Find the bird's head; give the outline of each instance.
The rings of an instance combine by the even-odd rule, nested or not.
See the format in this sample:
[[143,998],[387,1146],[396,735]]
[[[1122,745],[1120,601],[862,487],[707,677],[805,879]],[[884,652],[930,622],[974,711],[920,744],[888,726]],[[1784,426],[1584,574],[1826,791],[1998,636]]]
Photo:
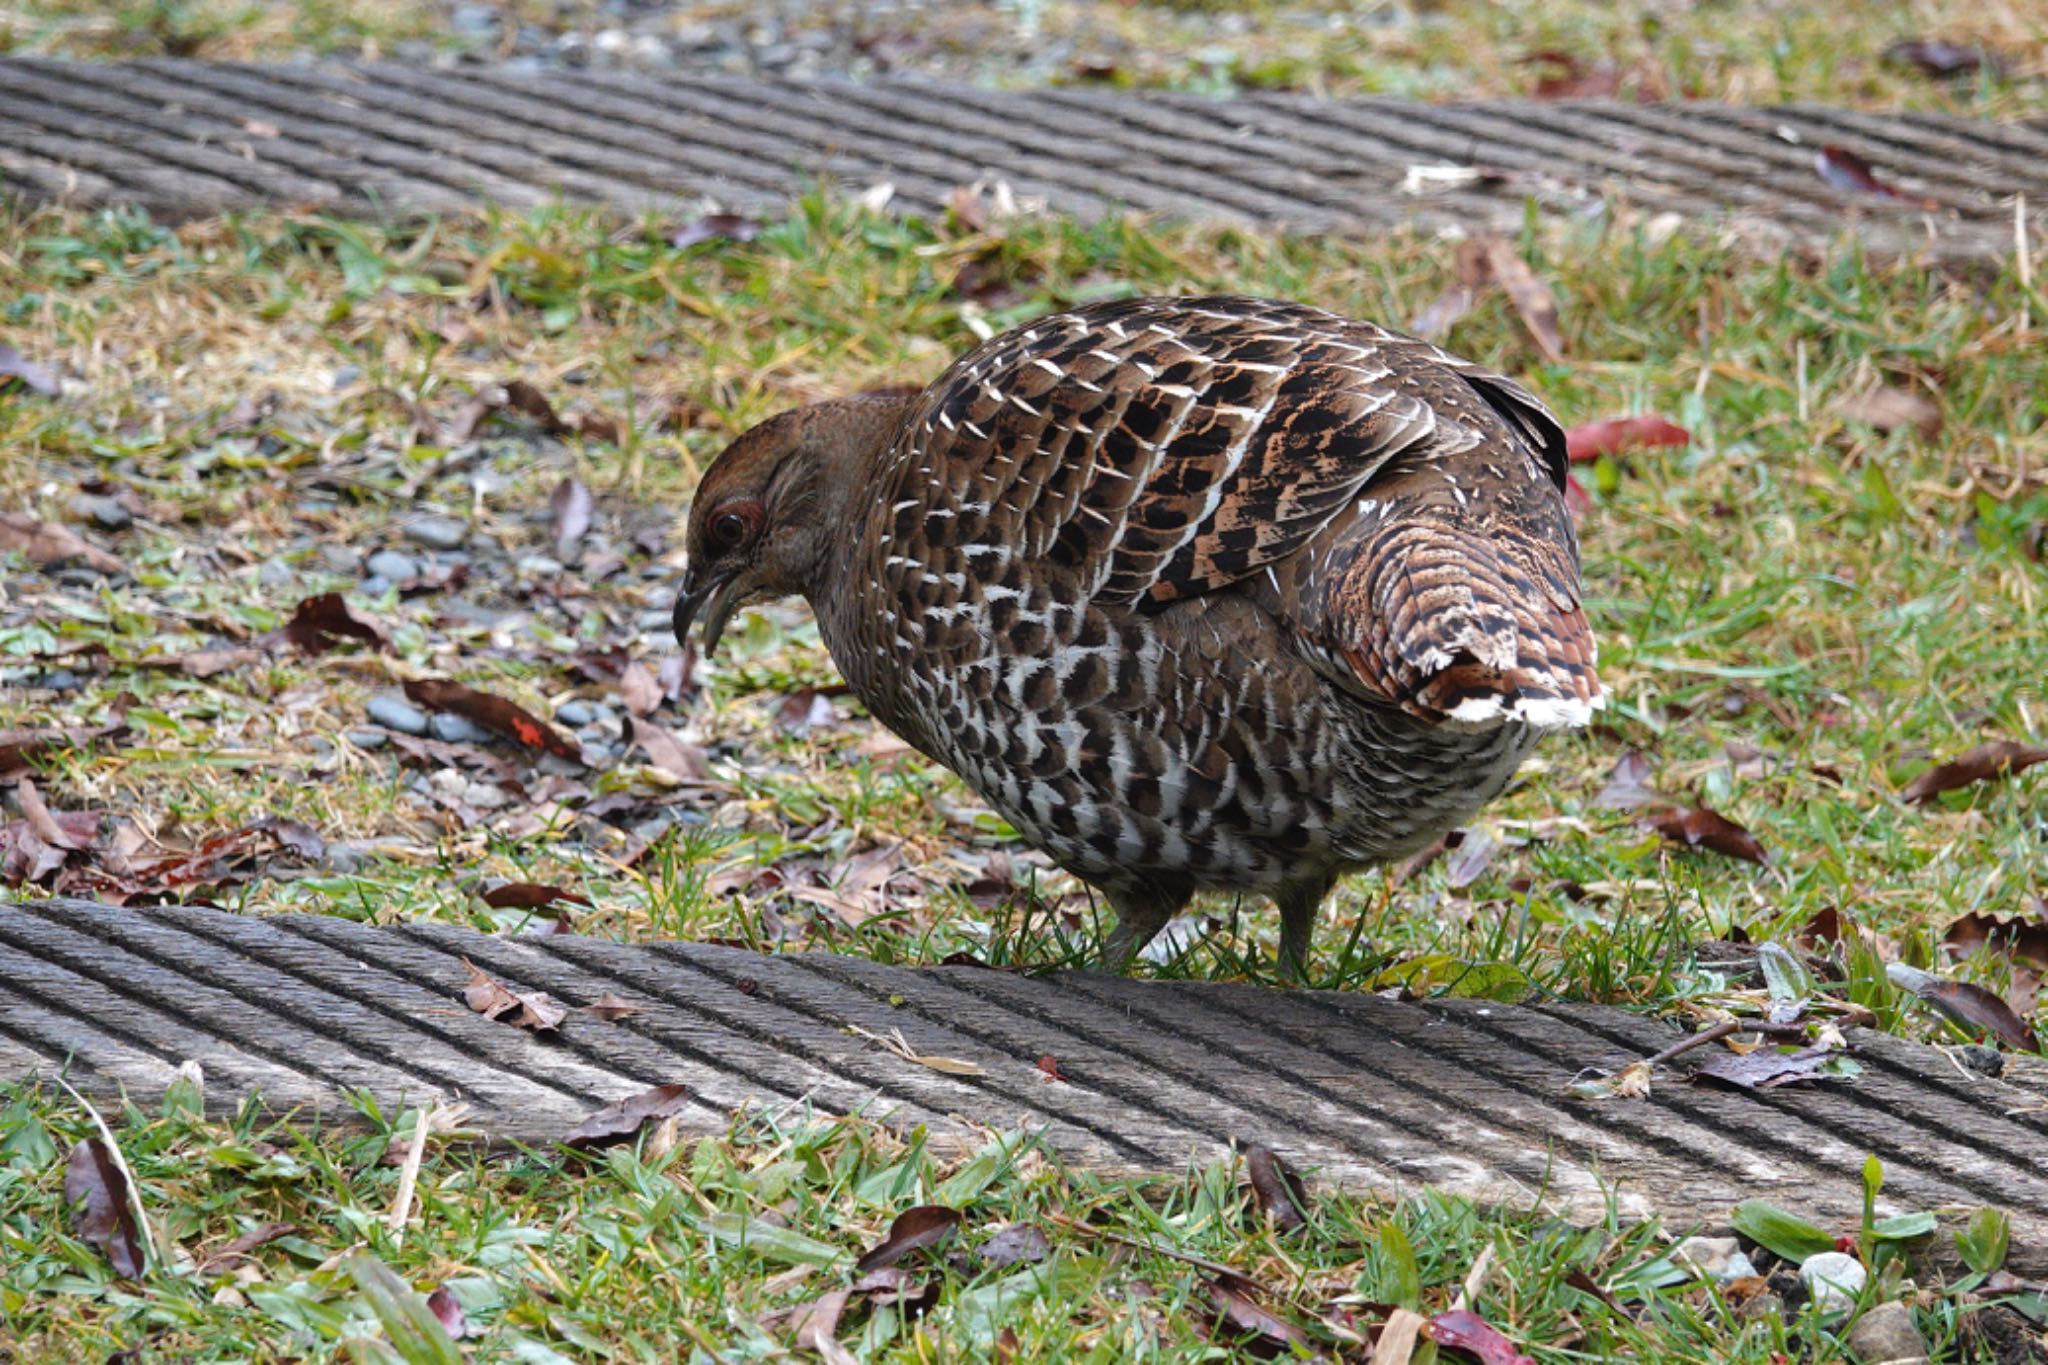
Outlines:
[[748,601],[798,594],[817,601],[830,551],[847,533],[875,463],[898,431],[912,399],[906,394],[892,392],[816,404],[779,415],[752,428],[733,441],[704,474],[692,503],[685,539],[687,563],[673,618],[677,643],[686,643],[691,622],[702,616],[704,654],[712,654],[733,611]]

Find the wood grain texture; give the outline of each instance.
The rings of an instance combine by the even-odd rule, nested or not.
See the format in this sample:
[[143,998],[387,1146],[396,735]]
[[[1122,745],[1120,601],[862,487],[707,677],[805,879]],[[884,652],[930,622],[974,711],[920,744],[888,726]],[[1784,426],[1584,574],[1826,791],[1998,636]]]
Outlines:
[[[1940,1050],[1863,1032],[1851,1037],[1863,1073],[1853,1081],[1752,1093],[1687,1083],[1674,1068],[1644,1101],[1574,1100],[1567,1087],[1585,1068],[1611,1069],[1674,1041],[1668,1026],[1614,1009],[1560,1003],[1533,1008],[1065,974],[1041,980],[976,968],[903,969],[819,953],[772,958],[705,944],[626,946],[566,935],[506,939],[440,926],[377,928],[324,917],[249,918],[203,909],[118,910],[70,900],[0,907],[0,1082],[59,1070],[88,1094],[153,1103],[186,1057],[205,1066],[209,1107],[227,1112],[255,1094],[270,1107],[341,1123],[355,1118],[350,1091],[367,1090],[386,1111],[429,1098],[464,1099],[490,1136],[546,1144],[597,1105],[663,1081],[692,1086],[686,1133],[720,1134],[740,1111],[862,1112],[894,1126],[924,1125],[938,1150],[971,1150],[988,1128],[1033,1127],[1068,1160],[1110,1172],[1171,1172],[1252,1141],[1271,1145],[1322,1185],[1390,1194],[1435,1187],[1490,1204],[1545,1207],[1573,1220],[1661,1215],[1672,1230],[1721,1227],[1741,1199],[1766,1198],[1830,1227],[1853,1228],[1860,1213],[1860,1165],[1873,1152],[1886,1163],[1885,1213],[2001,1206],[2013,1215],[2013,1269],[2048,1274],[2048,1116],[2040,1089],[1965,1072]],[[645,1011],[610,1024],[573,1012],[553,1040],[481,1018],[460,1003],[464,956],[509,985],[579,1006],[613,990]],[[914,1054],[974,1063],[979,1074],[957,1075],[913,1062],[853,1029],[900,1039]],[[1063,1081],[1037,1066],[1054,1057]]]
[[[563,198],[635,211],[695,212],[710,205],[772,213],[823,181],[854,192],[886,181],[900,210],[940,215],[954,187],[994,178],[1060,212],[1090,218],[1126,209],[1195,221],[1338,229],[1412,222],[1428,227],[1517,229],[1527,202],[1564,217],[1620,208],[1710,219],[1766,252],[1851,231],[1871,249],[1959,256],[2009,252],[2013,195],[2048,198],[2048,130],[2032,122],[1993,124],[1936,114],[1869,115],[1812,106],[1635,105],[1609,101],[1501,101],[1448,105],[1266,93],[1221,100],[1173,93],[1078,90],[997,91],[908,82],[797,82],[687,73],[443,71],[380,63],[221,64],[168,59],[101,64],[18,58],[0,61],[0,171],[14,190],[39,201],[140,204],[170,218],[262,203],[411,217],[486,202],[525,208]],[[1933,213],[1828,186],[1813,169],[1815,148],[1835,144],[1868,159],[1891,184],[1942,206]],[[1473,182],[1419,195],[1401,188],[1413,166],[1482,167]]]

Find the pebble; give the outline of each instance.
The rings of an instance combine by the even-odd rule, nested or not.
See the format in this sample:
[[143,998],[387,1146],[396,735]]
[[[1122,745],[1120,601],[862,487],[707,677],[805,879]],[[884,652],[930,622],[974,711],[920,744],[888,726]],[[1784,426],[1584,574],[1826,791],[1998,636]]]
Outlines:
[[402,530],[407,539],[431,549],[452,550],[460,547],[468,539],[469,529],[466,523],[451,517],[435,516],[423,516],[410,519],[403,523]]
[[372,554],[365,563],[366,572],[394,582],[402,582],[419,577],[420,567],[414,559],[400,552],[384,549]]
[[336,390],[346,389],[360,381],[363,376],[362,368],[352,363],[336,368],[331,377],[331,387]]
[[673,628],[673,615],[672,608],[659,608],[642,612],[637,621],[638,630],[649,632],[657,632]]
[[74,514],[89,519],[100,528],[112,531],[126,530],[133,525],[134,518],[131,512],[114,497],[101,495],[93,495],[75,498],[71,504]]
[[43,674],[39,682],[39,687],[46,690],[60,692],[68,692],[76,690],[81,684],[81,678],[71,670],[60,668]]
[[446,742],[475,744],[489,740],[490,734],[462,716],[450,713],[437,713],[431,717],[428,727],[433,738]]
[[361,571],[363,560],[361,551],[352,546],[334,543],[326,543],[319,546],[318,555],[320,567],[328,572],[341,575],[358,576]]
[[1896,1300],[1874,1306],[1859,1317],[1846,1333],[1845,1342],[1863,1365],[1927,1365],[1930,1350],[1914,1321],[1911,1309],[1903,1302]]
[[268,588],[278,588],[286,586],[293,582],[297,576],[291,566],[280,560],[273,558],[264,561],[257,569],[256,578],[259,585]]
[[546,555],[535,554],[522,557],[517,562],[516,567],[520,572],[537,576],[556,576],[564,572],[564,566],[560,560]]
[[363,579],[358,587],[363,596],[374,598],[381,597],[395,586],[390,580],[380,575],[372,575]]
[[343,732],[343,737],[356,748],[366,751],[381,749],[387,744],[388,738],[382,731],[366,729],[351,729]]
[[596,722],[598,709],[593,703],[579,699],[572,699],[559,706],[555,712],[555,718],[564,725],[578,729]]
[[427,733],[429,722],[427,714],[396,694],[384,693],[372,697],[365,708],[370,719],[389,729],[410,735],[419,736]]
[[495,6],[478,3],[466,3],[455,6],[449,17],[449,23],[453,32],[464,37],[488,37],[497,34],[501,20]]
[[1971,1070],[1993,1078],[2001,1076],[2005,1066],[2005,1057],[1998,1049],[1979,1044],[1965,1044],[1956,1048],[1953,1053],[1963,1065]]
[[1800,1264],[1799,1274],[1814,1302],[1823,1312],[1835,1312],[1852,1308],[1867,1282],[1867,1272],[1858,1257],[1840,1251],[1828,1251],[1809,1256]]
[[96,589],[102,586],[108,576],[100,571],[83,565],[75,565],[59,569],[49,575],[53,581],[70,586]]
[[1724,1285],[1736,1280],[1755,1276],[1757,1271],[1752,1261],[1741,1251],[1739,1241],[1735,1237],[1715,1238],[1694,1236],[1686,1239],[1672,1249],[1671,1258],[1676,1264],[1689,1265],[1718,1284]]

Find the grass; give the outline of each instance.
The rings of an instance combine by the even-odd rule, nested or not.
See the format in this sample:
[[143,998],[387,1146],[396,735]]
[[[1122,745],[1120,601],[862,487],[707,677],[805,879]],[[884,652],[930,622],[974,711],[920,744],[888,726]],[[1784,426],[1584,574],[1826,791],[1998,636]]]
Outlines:
[[[0,607],[0,680],[12,724],[85,725],[130,692],[128,741],[50,758],[38,780],[52,807],[118,816],[177,848],[273,814],[307,821],[352,853],[326,867],[250,876],[218,893],[232,908],[517,927],[472,892],[495,878],[554,882],[590,897],[576,930],[615,938],[714,937],[928,963],[956,951],[1047,967],[1089,951],[1091,906],[1031,860],[945,773],[881,747],[853,704],[804,737],[775,719],[789,695],[832,674],[801,612],[752,612],[667,726],[706,746],[725,789],[645,837],[591,817],[463,822],[391,758],[343,737],[397,669],[448,671],[542,711],[617,694],[570,671],[577,654],[617,645],[654,665],[673,648],[658,623],[676,581],[673,524],[699,471],[734,432],[797,401],[930,376],[978,334],[1082,297],[1222,288],[1297,297],[1400,324],[1450,284],[1449,245],[1412,235],[1353,240],[1023,220],[989,231],[859,216],[814,200],[752,239],[673,248],[659,222],[629,227],[568,211],[390,229],[311,218],[255,218],[168,229],[137,218],[14,211],[0,224],[0,340],[66,376],[62,399],[0,393],[0,505],[62,519],[80,486],[104,480],[139,493],[146,516],[113,540],[133,575],[118,584],[10,569]],[[1502,298],[1482,300],[1448,343],[1529,380],[1570,421],[1645,410],[1670,414],[1695,440],[1581,469],[1596,498],[1583,523],[1589,597],[1614,706],[1603,728],[1550,743],[1485,819],[1503,847],[1465,886],[1439,860],[1398,885],[1357,877],[1327,908],[1311,970],[1323,985],[1527,990],[1698,1017],[1745,997],[1692,955],[1699,940],[1788,941],[1830,907],[1918,962],[2006,991],[2021,969],[1994,953],[1950,961],[1943,933],[1957,914],[2040,915],[2042,770],[1909,807],[1896,793],[1926,763],[1991,737],[2042,738],[2040,529],[2048,520],[2048,302],[2011,262],[1949,268],[1865,259],[1849,246],[1759,262],[1695,237],[1530,231],[1518,245],[1559,297],[1568,363],[1543,364]],[[1494,1257],[1474,1304],[1543,1360],[1833,1358],[1832,1331],[1811,1318],[1746,1322],[1733,1302],[1687,1279],[1662,1285],[1655,1228],[1562,1229],[1524,1212],[1317,1194],[1311,1235],[1275,1233],[1225,1170],[1122,1182],[1064,1169],[1045,1151],[962,1170],[855,1120],[744,1120],[725,1139],[573,1169],[548,1152],[493,1162],[454,1146],[428,1156],[420,1218],[399,1246],[380,1227],[396,1173],[375,1163],[391,1115],[352,1135],[130,1110],[115,1125],[166,1239],[193,1258],[258,1222],[300,1229],[258,1253],[260,1279],[182,1270],[125,1286],[63,1228],[60,1153],[88,1129],[75,1107],[37,1091],[0,1110],[0,1315],[22,1359],[81,1358],[140,1344],[154,1356],[327,1352],[368,1330],[372,1306],[340,1259],[364,1247],[417,1285],[452,1284],[494,1360],[670,1356],[692,1328],[732,1360],[775,1350],[754,1319],[817,1294],[904,1208],[950,1191],[970,1246],[1002,1222],[1038,1222],[1055,1246],[1041,1273],[937,1262],[941,1306],[918,1327],[883,1309],[848,1326],[876,1359],[985,1358],[1011,1330],[1020,1358],[1191,1358],[1210,1348],[1200,1274],[1184,1261],[1065,1231],[1053,1212],[1234,1267],[1281,1291],[1298,1322],[1332,1298],[1444,1308],[1485,1247]],[[131,662],[272,630],[302,596],[334,588],[394,626],[395,656],[284,654],[204,679]],[[1593,799],[1628,749],[1651,754],[1660,785],[1739,819],[1774,855],[1770,868],[1675,850]],[[326,550],[400,543],[393,523],[423,506],[472,519],[472,583],[464,591],[364,598]],[[497,418],[455,460],[437,439],[476,390],[515,377],[620,425],[616,443]],[[1278,929],[1266,906],[1213,901],[1213,927],[1160,974],[1263,977]],[[549,571],[548,492],[568,474],[587,482],[621,571],[598,579]],[[842,914],[787,894],[789,879],[830,879],[877,846],[899,850],[890,893]],[[1879,383],[1923,394],[1943,412],[1940,434],[1872,430],[1840,406]],[[1958,1031],[1899,999],[1867,960],[1848,984],[1896,1033],[1952,1041]],[[1976,1308],[1950,1286],[1915,1300],[1928,1338],[1959,1359],[1993,1358],[1957,1335]],[[817,1243],[731,1246],[706,1229],[771,1209]],[[660,775],[619,763],[592,790],[663,797]],[[1611,1291],[1628,1314],[1564,1282],[1574,1269]]]
[[[847,3],[803,7],[781,15],[768,42],[823,38],[831,69],[925,73],[994,83],[1095,82],[1211,92],[1275,89],[1447,99],[1539,93],[1561,82],[1581,92],[1758,103],[1810,101],[1873,109],[1936,108],[2004,118],[2044,110],[2041,50],[2048,24],[2036,7],[2012,1],[1923,0],[1879,9],[1845,26],[1838,7],[1809,0],[1694,5],[1443,1],[1427,5],[1391,3],[1109,3],[1105,0],[979,0],[916,16]],[[165,53],[244,61],[312,53],[355,56],[466,50],[487,56],[502,49],[500,33],[466,33],[449,22],[454,0],[383,0],[346,5],[320,0],[260,5],[238,0],[14,0],[0,12],[0,52],[104,58]],[[2005,70],[1934,79],[1885,59],[1888,46],[1919,38],[1980,45],[2006,58]],[[623,23],[610,6],[507,0],[494,9],[537,33],[594,32]],[[670,5],[658,23],[639,15],[636,28],[667,36],[721,25],[735,35],[747,28],[754,7],[730,0]]]

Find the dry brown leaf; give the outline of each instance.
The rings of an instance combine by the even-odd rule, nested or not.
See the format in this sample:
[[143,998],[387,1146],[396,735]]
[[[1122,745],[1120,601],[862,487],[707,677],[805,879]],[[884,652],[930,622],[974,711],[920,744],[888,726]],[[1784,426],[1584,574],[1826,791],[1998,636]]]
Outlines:
[[632,743],[645,751],[654,764],[681,781],[700,782],[708,780],[711,775],[707,755],[700,747],[683,743],[660,725],[638,716],[628,715],[627,726]]
[[596,1000],[587,1005],[579,1007],[579,1012],[587,1013],[608,1023],[645,1012],[643,1007],[630,1003],[608,989]]
[[1643,817],[1637,823],[1662,835],[1667,839],[1690,848],[1701,848],[1728,857],[1768,866],[1769,856],[1761,843],[1746,829],[1716,812],[1703,806],[1657,812]]
[[1253,1144],[1246,1148],[1247,1179],[1277,1229],[1287,1231],[1306,1225],[1307,1196],[1301,1180],[1282,1158],[1265,1145]]
[[389,631],[380,621],[354,609],[340,592],[331,592],[307,598],[298,603],[292,618],[277,634],[288,644],[310,654],[322,654],[336,647],[342,638],[352,638],[387,651],[391,645]]
[[935,1246],[950,1236],[960,1225],[963,1217],[959,1211],[945,1205],[918,1205],[895,1217],[885,1240],[862,1254],[855,1264],[855,1272],[863,1274],[894,1264],[912,1251]]
[[2002,740],[1977,746],[1952,759],[1925,770],[1911,779],[1901,793],[1902,799],[1912,803],[1924,803],[1945,792],[1973,784],[2013,776],[2037,764],[2048,761],[2048,748]]
[[484,972],[464,957],[462,963],[473,975],[463,989],[463,998],[470,1008],[487,1019],[496,1020],[511,1012],[518,1011],[511,1021],[515,1026],[538,1032],[556,1030],[566,1017],[567,1010],[551,1000],[545,992],[516,993]]
[[25,514],[0,512],[0,551],[17,551],[39,568],[51,568],[78,562],[96,571],[110,575],[125,573],[125,566],[119,558],[87,542],[64,524],[39,520]]
[[564,1145],[579,1150],[590,1151],[628,1141],[645,1125],[673,1117],[687,1107],[690,1091],[686,1085],[671,1083],[656,1086],[604,1106],[585,1116],[561,1140]]
[[660,681],[640,662],[635,660],[627,663],[619,675],[618,688],[621,699],[629,712],[636,717],[648,717],[663,703],[665,689]]
[[1943,425],[1943,413],[1938,405],[1924,396],[1887,385],[1878,386],[1843,398],[1835,404],[1835,411],[1845,420],[1867,425],[1883,433],[1910,426],[1925,440],[1932,441],[1940,435]]
[[65,1202],[73,1207],[72,1228],[79,1239],[99,1249],[118,1275],[139,1281],[146,1272],[145,1252],[133,1210],[131,1186],[105,1141],[95,1136],[75,1144],[69,1156],[64,1183]]
[[1488,233],[1481,237],[1486,264],[1493,278],[1507,293],[1526,329],[1546,360],[1554,364],[1562,363],[1565,357],[1556,302],[1551,290],[1503,237]]

